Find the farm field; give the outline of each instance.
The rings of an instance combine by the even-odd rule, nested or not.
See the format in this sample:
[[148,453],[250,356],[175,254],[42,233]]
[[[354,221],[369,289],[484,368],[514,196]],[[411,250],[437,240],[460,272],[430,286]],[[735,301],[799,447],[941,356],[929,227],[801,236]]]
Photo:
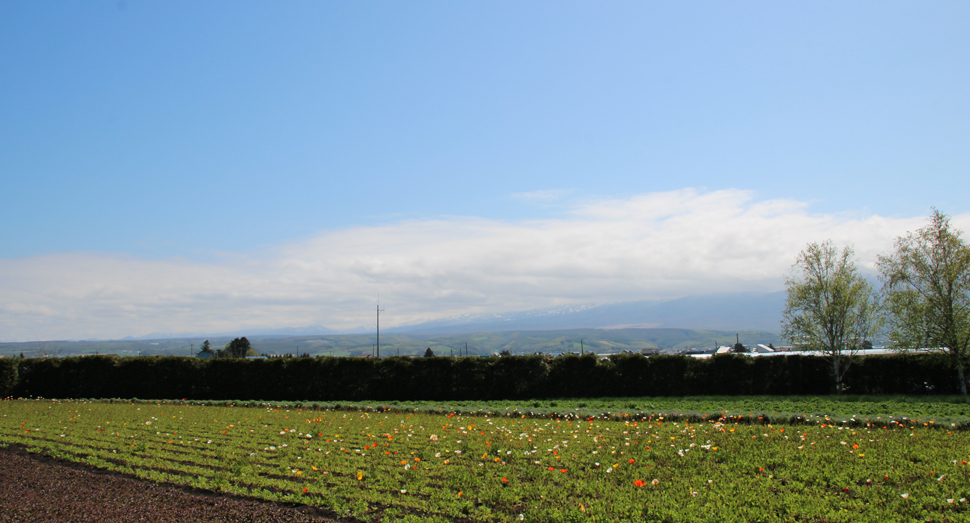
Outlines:
[[321,507],[364,521],[902,521],[970,521],[970,431],[966,430],[967,404],[962,401],[915,401],[897,397],[850,401],[820,399],[625,398],[482,404],[411,403],[385,406],[358,404],[327,405],[69,401],[49,400],[5,400],[0,403],[0,445],[13,445],[153,481],[188,485],[210,490]]

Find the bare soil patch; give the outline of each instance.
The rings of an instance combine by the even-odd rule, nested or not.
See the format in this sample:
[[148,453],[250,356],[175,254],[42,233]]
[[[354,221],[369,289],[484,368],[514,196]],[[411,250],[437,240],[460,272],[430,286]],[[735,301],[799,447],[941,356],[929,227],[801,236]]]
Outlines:
[[48,522],[52,521],[99,522],[269,522],[292,523],[300,522],[353,523],[357,520],[337,518],[334,514],[314,507],[297,506],[223,494],[170,484],[157,484],[122,474],[26,451],[22,446],[0,447],[0,522]]

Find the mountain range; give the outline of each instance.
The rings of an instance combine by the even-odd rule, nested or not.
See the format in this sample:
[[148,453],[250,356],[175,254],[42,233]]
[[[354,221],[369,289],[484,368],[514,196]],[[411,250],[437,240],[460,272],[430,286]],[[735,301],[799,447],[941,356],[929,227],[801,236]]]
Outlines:
[[606,304],[567,305],[516,312],[488,314],[468,314],[414,324],[387,328],[386,333],[413,334],[457,334],[461,333],[571,329],[674,328],[707,330],[779,332],[785,300],[785,291],[770,293],[740,293],[694,296],[662,301],[649,300]]
[[[529,344],[544,350],[555,350],[574,338],[611,340],[615,349],[635,349],[647,347],[703,346],[734,333],[759,333],[750,340],[759,343],[777,341],[785,298],[785,292],[768,293],[742,293],[693,296],[670,300],[648,300],[616,303],[567,305],[514,312],[461,315],[408,325],[382,328],[382,340],[409,351],[437,343],[443,348],[463,347],[467,338],[476,340],[482,351],[516,349],[527,352]],[[81,342],[32,342],[20,344],[0,343],[0,353],[17,354],[25,350],[29,352],[57,350],[86,353],[98,351],[124,354],[186,353],[205,339],[223,343],[240,336],[263,340],[259,347],[277,352],[303,352],[308,350],[368,353],[375,340],[372,328],[362,327],[347,331],[339,331],[318,325],[296,328],[240,329],[234,332],[208,333],[152,334],[115,340],[85,340]],[[626,342],[633,339],[650,342],[646,345]]]

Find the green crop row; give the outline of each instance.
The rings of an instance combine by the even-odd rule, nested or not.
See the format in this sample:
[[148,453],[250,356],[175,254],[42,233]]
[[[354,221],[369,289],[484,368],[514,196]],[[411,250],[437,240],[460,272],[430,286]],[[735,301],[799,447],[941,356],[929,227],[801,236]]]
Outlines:
[[857,426],[869,423],[924,423],[928,425],[962,429],[970,428],[970,398],[963,396],[844,396],[797,396],[779,397],[763,396],[612,398],[499,401],[458,401],[436,402],[419,401],[359,402],[289,402],[198,400],[89,399],[83,401],[210,406],[263,407],[326,410],[420,412],[438,414],[458,414],[480,416],[508,416],[537,418],[587,418],[633,420],[663,417],[669,421],[702,421],[729,416],[734,423],[765,424],[771,423],[812,424],[831,422]]
[[[873,408],[874,417],[857,416],[857,424],[834,422],[821,411],[813,424],[737,423],[741,406],[764,412],[802,412],[835,404],[830,400],[794,399],[792,404],[760,398],[745,406],[712,399],[658,400],[654,398],[625,398],[646,415],[613,412],[607,417],[592,414],[615,403],[582,406],[567,401],[531,407],[569,410],[573,415],[528,416],[521,405],[461,412],[475,405],[342,405],[340,410],[321,409],[319,405],[271,404],[256,405],[28,400],[0,401],[0,442],[145,478],[261,498],[318,506],[365,521],[583,521],[953,521],[970,519],[970,435],[931,418],[907,415],[906,423],[884,423],[882,413],[902,419],[905,401],[855,402],[860,409]],[[962,417],[966,404],[938,402],[910,405]],[[691,411],[723,414],[694,420],[659,413]]]

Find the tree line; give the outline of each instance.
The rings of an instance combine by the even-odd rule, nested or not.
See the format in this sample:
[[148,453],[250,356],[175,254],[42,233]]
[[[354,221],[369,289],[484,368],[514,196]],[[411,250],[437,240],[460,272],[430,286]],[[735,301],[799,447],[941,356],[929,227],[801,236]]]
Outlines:
[[961,231],[952,228],[948,217],[934,208],[927,225],[896,239],[893,251],[879,256],[876,265],[882,286],[877,290],[860,272],[851,246],[838,247],[831,241],[809,244],[798,256],[786,281],[787,297],[782,323],[782,335],[793,342],[797,348],[821,352],[829,359],[836,393],[842,393],[856,353],[874,337],[881,334],[889,337],[891,347],[903,349],[918,348],[943,354],[951,372],[955,372],[960,394],[968,394],[966,369],[970,355],[970,248],[961,237]]

